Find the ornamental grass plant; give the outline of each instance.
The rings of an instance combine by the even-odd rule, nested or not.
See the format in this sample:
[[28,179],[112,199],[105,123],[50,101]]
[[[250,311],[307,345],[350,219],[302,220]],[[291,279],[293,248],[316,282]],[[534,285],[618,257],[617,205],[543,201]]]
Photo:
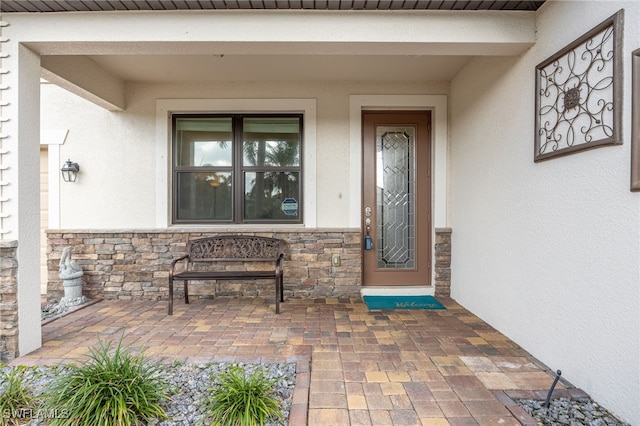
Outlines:
[[166,419],[167,415],[161,405],[168,398],[166,382],[160,376],[161,365],[150,363],[141,355],[136,355],[122,347],[122,338],[115,349],[111,351],[111,343],[100,342],[99,348],[91,348],[88,362],[81,365],[69,365],[68,372],[58,376],[43,394],[43,406],[45,410],[54,410],[65,415],[51,420],[48,424],[52,426],[80,425],[85,426],[125,426],[145,424],[148,419]]
[[277,420],[282,421],[282,413],[277,399],[273,395],[273,387],[276,381],[275,379],[269,379],[263,369],[257,368],[251,375],[238,366],[230,366],[227,370],[214,379],[214,386],[204,402],[205,416],[201,424],[220,426],[250,426],[263,425],[270,420]]
[[28,420],[28,413],[33,409],[36,399],[25,384],[24,371],[24,367],[20,367],[4,372],[0,371],[1,378],[0,382],[5,384],[0,390],[0,425],[4,426],[9,425],[19,425],[21,420]]

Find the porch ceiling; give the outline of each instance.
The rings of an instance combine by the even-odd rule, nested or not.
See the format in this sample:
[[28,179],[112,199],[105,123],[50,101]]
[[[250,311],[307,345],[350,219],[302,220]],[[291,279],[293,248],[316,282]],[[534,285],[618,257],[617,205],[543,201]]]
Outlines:
[[469,60],[470,56],[423,56],[407,57],[362,55],[360,56],[306,55],[217,55],[213,56],[195,55],[176,56],[172,55],[142,57],[102,55],[89,57],[104,70],[126,81],[166,82],[171,81],[188,81],[195,82],[218,81],[280,81],[284,79],[292,81],[350,81],[354,80],[375,81],[449,81]]
[[516,0],[512,1],[498,0],[201,0],[197,1],[191,0],[92,0],[2,0],[0,4],[0,12],[45,12],[90,11],[143,10],[232,9],[305,9],[328,10],[481,10],[501,10],[532,11],[536,10],[543,4],[545,0]]
[[[418,0],[253,0],[249,1],[219,0],[153,0],[51,0],[1,0],[0,9],[9,23],[28,20],[36,29],[23,44],[40,55],[44,78],[108,109],[125,110],[125,85],[130,82],[171,83],[222,81],[449,81],[475,56],[517,55],[531,46],[535,39],[532,15],[545,1],[458,0],[454,1]],[[181,32],[175,18],[188,15],[192,9],[203,10],[206,17],[191,19],[188,30]],[[122,11],[135,11],[127,16],[128,27],[117,31],[108,23]],[[45,29],[53,25],[66,30],[56,42],[49,39]],[[154,14],[153,24],[142,29],[137,27],[147,13]],[[138,28],[137,32],[128,32],[128,28]]]

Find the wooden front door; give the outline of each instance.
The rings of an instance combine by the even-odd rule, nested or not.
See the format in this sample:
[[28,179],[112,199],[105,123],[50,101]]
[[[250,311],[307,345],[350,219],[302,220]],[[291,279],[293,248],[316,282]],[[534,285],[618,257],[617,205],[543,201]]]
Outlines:
[[429,111],[365,111],[363,115],[363,195],[362,218],[363,240],[363,284],[369,286],[396,285],[431,285],[431,146],[430,123],[431,115]]

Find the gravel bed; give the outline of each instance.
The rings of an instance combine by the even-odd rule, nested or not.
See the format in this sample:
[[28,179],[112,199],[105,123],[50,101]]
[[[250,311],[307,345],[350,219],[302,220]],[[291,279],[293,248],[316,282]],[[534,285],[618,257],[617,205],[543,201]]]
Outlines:
[[[171,400],[162,405],[171,420],[162,421],[152,420],[147,424],[157,426],[195,426],[203,416],[201,408],[203,398],[210,393],[214,378],[220,373],[226,371],[230,365],[237,365],[241,367],[249,374],[257,368],[265,368],[267,378],[277,379],[274,389],[274,394],[281,403],[282,412],[285,422],[281,423],[276,421],[268,423],[268,426],[278,426],[287,425],[293,392],[295,384],[296,368],[296,363],[256,364],[234,364],[213,362],[205,364],[178,364],[165,366],[160,374],[165,378],[169,386]],[[49,383],[68,369],[64,365],[57,366],[42,366],[30,367],[25,370],[25,385],[32,390],[34,395],[38,396]],[[31,424],[41,426],[45,424],[42,420],[35,419]],[[5,366],[0,368],[0,373],[6,373],[11,367]],[[4,386],[2,375],[0,375],[0,392]],[[28,407],[36,413],[38,407]]]
[[41,322],[43,325],[54,320],[62,317],[88,306],[89,306],[102,300],[100,299],[89,299],[84,296],[77,298],[68,300],[63,298],[58,301],[41,305]]
[[570,400],[566,398],[560,398],[551,400],[548,408],[544,406],[546,401],[527,399],[520,399],[515,401],[534,418],[539,424],[546,425],[564,425],[575,426],[579,425],[598,426],[629,425],[626,423],[622,422],[597,403],[591,400]]

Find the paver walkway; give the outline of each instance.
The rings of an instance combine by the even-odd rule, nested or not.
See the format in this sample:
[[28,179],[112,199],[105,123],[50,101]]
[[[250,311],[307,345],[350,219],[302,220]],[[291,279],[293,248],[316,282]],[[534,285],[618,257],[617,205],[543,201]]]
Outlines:
[[167,301],[151,302],[101,301],[43,326],[43,348],[14,360],[13,364],[46,364],[84,359],[89,347],[97,345],[98,340],[117,340],[124,336],[124,344],[136,348],[145,348],[145,354],[166,362],[215,360],[235,362],[296,362],[299,368],[289,425],[304,425],[512,425],[528,424],[532,420],[506,395],[530,397],[534,394],[543,399],[553,380],[552,375],[523,349],[450,299],[441,300],[447,310],[399,310],[369,311],[359,298],[306,300],[289,300],[281,305],[281,315],[275,315],[273,307],[263,299],[219,299],[194,300],[188,305],[176,300],[173,317],[167,316]]

